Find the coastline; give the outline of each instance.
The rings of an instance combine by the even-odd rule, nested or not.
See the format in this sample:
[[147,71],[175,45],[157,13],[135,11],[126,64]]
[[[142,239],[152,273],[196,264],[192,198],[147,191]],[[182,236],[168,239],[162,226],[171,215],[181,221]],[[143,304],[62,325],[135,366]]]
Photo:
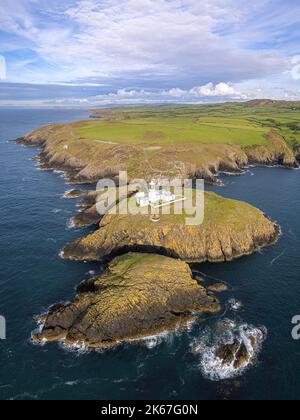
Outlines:
[[[268,149],[264,146],[256,146],[243,148],[229,147],[227,151],[229,158],[224,155],[224,160],[220,157],[207,161],[204,168],[186,168],[182,179],[189,178],[202,178],[208,183],[218,185],[222,185],[219,176],[225,174],[236,176],[242,175],[245,170],[250,167],[271,167],[278,166],[289,169],[299,169],[299,163],[296,156],[291,151],[281,138],[271,131],[269,138],[272,147]],[[51,131],[54,128],[60,129],[60,125],[54,126],[50,125],[27,135],[16,140],[20,144],[27,146],[40,148],[40,152],[36,157],[41,169],[52,171],[56,170],[63,171],[68,179],[71,185],[89,184],[93,184],[97,183],[99,179],[108,177],[117,180],[119,171],[125,169],[116,163],[116,167],[106,167],[100,168],[91,163],[82,161],[65,150],[58,153],[53,147],[51,137]],[[70,130],[69,136],[74,134]],[[42,130],[46,130],[44,135]]]
[[[39,163],[41,169],[49,171],[58,171],[63,173],[70,184],[93,184],[96,180],[92,177],[91,179],[79,182],[77,176],[83,170],[83,165],[78,161],[64,155],[58,156],[49,152],[49,145],[47,141],[41,138],[32,137],[30,135],[16,141],[20,144],[41,148],[41,152],[36,159]],[[129,252],[138,252],[147,253],[154,252],[158,255],[165,255],[172,258],[174,262],[177,259],[185,260],[188,264],[191,264],[208,261],[212,263],[222,263],[226,261],[231,261],[244,256],[250,255],[264,247],[271,246],[277,242],[281,234],[281,230],[279,225],[274,223],[265,214],[263,215],[274,227],[274,232],[267,240],[258,238],[254,242],[252,247],[240,253],[234,253],[230,256],[224,254],[224,258],[208,258],[186,259],[182,256],[171,253],[162,247],[160,249],[145,246],[141,246],[141,248],[131,247],[116,250],[106,256],[101,262],[107,262],[112,261],[112,259]],[[146,336],[166,331],[174,331],[180,323],[177,321],[169,324],[169,328],[165,325],[161,328],[150,328],[147,332],[134,337],[130,336],[124,338],[120,343],[129,341],[133,339],[141,339]],[[66,335],[63,333],[57,335],[52,339],[46,339],[50,341],[64,340],[66,345],[74,345],[78,344],[78,340],[65,340]],[[79,261],[101,261],[101,258],[89,258],[85,254],[83,258],[71,256],[68,258]],[[90,342],[87,347],[96,348],[110,348],[112,345],[97,343],[92,344]],[[213,184],[221,184],[217,176],[223,172],[228,171],[220,171],[215,175]],[[240,168],[229,173],[236,176],[242,174],[242,169]],[[89,207],[90,201],[79,215],[82,215],[94,206]],[[61,258],[66,258],[65,250],[60,253]],[[38,341],[42,341],[46,338],[33,338]],[[293,165],[285,165],[285,167],[291,168]],[[99,220],[95,220],[93,224],[97,224]],[[78,198],[75,193],[73,198]],[[196,318],[190,317],[189,321]],[[65,198],[72,198],[72,195]],[[209,183],[213,180],[209,178]],[[258,164],[260,167],[265,165]],[[48,317],[51,313],[52,312],[48,312]],[[81,227],[80,224],[76,227]],[[85,226],[83,222],[82,227]]]

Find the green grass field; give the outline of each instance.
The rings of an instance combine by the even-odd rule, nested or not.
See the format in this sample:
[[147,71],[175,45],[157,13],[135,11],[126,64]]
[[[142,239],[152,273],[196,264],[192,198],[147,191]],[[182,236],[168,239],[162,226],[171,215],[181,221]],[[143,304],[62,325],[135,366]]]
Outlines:
[[108,111],[99,110],[101,120],[86,121],[78,128],[76,133],[79,137],[94,142],[105,142],[139,144],[157,144],[161,145],[173,143],[228,144],[236,144],[244,146],[260,145],[268,143],[266,136],[272,128],[277,130],[294,149],[300,146],[300,109],[295,104],[279,102],[272,106],[267,103],[263,106],[259,103],[253,105],[247,104],[233,104],[177,106],[165,106],[115,109]]

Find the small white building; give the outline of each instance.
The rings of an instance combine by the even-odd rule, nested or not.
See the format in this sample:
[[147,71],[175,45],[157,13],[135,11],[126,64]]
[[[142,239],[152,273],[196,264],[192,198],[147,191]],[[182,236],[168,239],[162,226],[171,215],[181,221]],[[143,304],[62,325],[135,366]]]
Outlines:
[[176,200],[176,196],[170,192],[166,190],[161,189],[161,190],[158,189],[156,184],[155,181],[151,181],[149,185],[148,197],[144,192],[140,192],[135,195],[137,203],[140,207],[145,207],[150,205],[153,207],[158,207],[158,206],[173,202]]
[[136,197],[137,204],[142,207],[149,206],[150,202],[149,196],[148,198],[144,192],[140,192],[138,193],[137,193],[135,197]]

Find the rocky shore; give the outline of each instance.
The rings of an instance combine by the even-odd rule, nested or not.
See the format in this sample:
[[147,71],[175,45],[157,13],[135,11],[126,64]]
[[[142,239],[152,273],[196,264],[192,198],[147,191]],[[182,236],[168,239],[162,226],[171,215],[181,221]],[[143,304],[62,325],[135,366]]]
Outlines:
[[42,331],[33,335],[33,340],[39,342],[44,340],[51,341],[63,340],[67,344],[82,344],[94,348],[104,348],[111,347],[126,341],[138,339],[164,331],[173,331],[188,322],[193,321],[198,313],[206,313],[211,314],[219,312],[221,308],[217,299],[208,292],[192,278],[192,273],[188,265],[183,262],[158,255],[131,253],[117,258],[110,263],[104,274],[99,277],[82,282],[78,287],[76,297],[72,302],[53,306],[47,315],[40,317],[44,323]]
[[[202,282],[194,279],[188,263],[210,262],[217,263],[233,260],[275,243],[280,235],[280,228],[261,211],[246,203],[223,198],[213,193],[205,192],[204,222],[200,225],[190,226],[185,223],[185,215],[169,215],[161,214],[158,222],[154,224],[149,215],[98,214],[97,203],[101,198],[99,191],[83,192],[77,189],[68,192],[65,197],[71,199],[80,199],[77,205],[83,209],[73,219],[75,227],[99,226],[94,233],[67,244],[62,253],[64,258],[82,261],[109,262],[106,271],[100,276],[83,282],[78,286],[76,296],[70,303],[54,305],[47,314],[40,317],[43,324],[42,330],[33,334],[33,341],[38,342],[63,340],[68,345],[84,345],[91,348],[109,348],[121,343],[166,331],[173,331],[196,319],[198,313],[218,313],[222,307],[214,294],[227,291],[225,284],[215,284],[206,288]],[[219,172],[229,172],[237,174],[247,165],[273,165],[278,164],[291,168],[297,166],[296,157],[279,134],[272,130],[268,136],[268,144],[248,147],[230,144],[186,144],[166,145],[151,149],[151,162],[143,144],[111,144],[87,140],[77,135],[81,122],[67,125],[49,125],[18,140],[22,144],[42,148],[38,158],[43,169],[64,171],[73,184],[94,183],[105,177],[117,179],[120,170],[128,171],[129,179],[142,178],[149,180],[159,171],[167,178],[203,178],[207,181],[217,183]],[[241,340],[218,347],[216,358],[226,364],[236,364],[235,368],[240,369],[250,359]],[[129,196],[122,196],[116,204],[129,198],[136,191],[131,191]]]

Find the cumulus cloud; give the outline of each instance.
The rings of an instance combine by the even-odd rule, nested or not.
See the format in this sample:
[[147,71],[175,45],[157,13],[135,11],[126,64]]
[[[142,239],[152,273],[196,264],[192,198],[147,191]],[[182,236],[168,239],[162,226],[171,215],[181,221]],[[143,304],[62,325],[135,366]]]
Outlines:
[[222,82],[216,85],[212,84],[214,83],[209,83],[203,86],[197,87],[195,87],[189,91],[193,95],[201,97],[226,97],[232,99],[246,99],[246,95],[242,94],[242,93],[237,91],[234,87],[226,83]]
[[207,85],[195,87],[189,90],[185,90],[177,88],[173,88],[169,90],[137,90],[121,89],[117,91],[99,95],[81,100],[70,98],[66,100],[58,100],[53,102],[56,104],[64,104],[66,105],[72,103],[76,104],[103,105],[147,104],[166,103],[204,103],[212,100],[216,102],[221,101],[225,101],[242,100],[247,99],[247,95],[241,93],[227,83],[222,83],[215,85],[208,83]]
[[[244,1],[224,0],[110,0],[103,1],[93,0],[68,0],[61,2],[54,0],[49,3],[41,0],[37,9],[37,2],[24,0],[1,0],[0,26],[2,31],[19,37],[18,42],[24,43],[52,68],[47,70],[50,81],[65,81],[69,79],[79,82],[95,81],[101,83],[105,80],[115,85],[123,81],[128,86],[157,86],[189,88],[197,83],[205,84],[212,80],[215,84],[222,80],[229,80],[233,82],[273,74],[286,68],[287,64],[286,57],[280,52],[266,49],[260,50],[241,42],[239,35],[241,31],[253,18],[253,14],[258,14],[267,0],[261,1],[254,0],[255,7]],[[33,73],[28,73],[28,77],[33,77]],[[174,96],[181,93],[173,91]],[[26,77],[26,72],[21,76]]]

